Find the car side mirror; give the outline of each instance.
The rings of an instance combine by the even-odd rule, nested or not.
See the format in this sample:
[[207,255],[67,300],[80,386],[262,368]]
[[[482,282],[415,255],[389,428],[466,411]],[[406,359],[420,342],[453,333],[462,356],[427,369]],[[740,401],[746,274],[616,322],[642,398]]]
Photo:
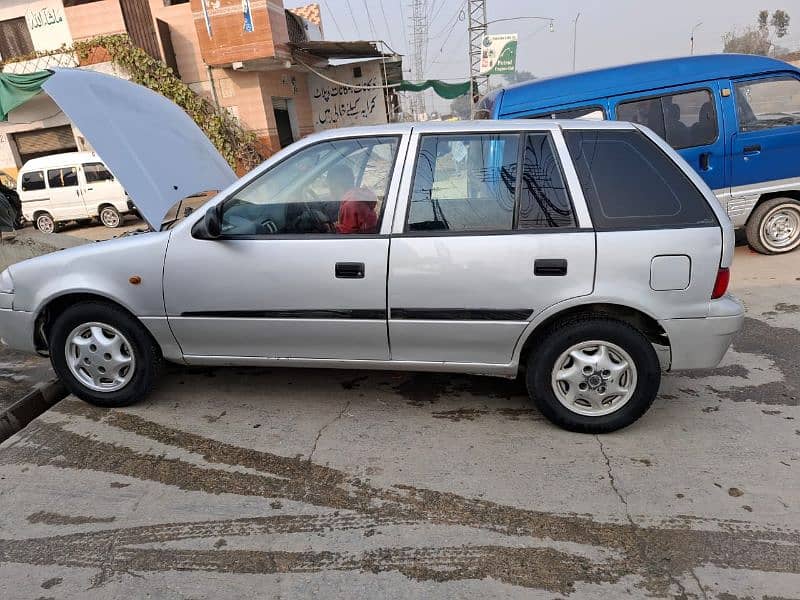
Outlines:
[[194,236],[201,239],[218,239],[221,235],[221,222],[222,204],[220,203],[207,210],[202,220],[198,221],[193,230]]

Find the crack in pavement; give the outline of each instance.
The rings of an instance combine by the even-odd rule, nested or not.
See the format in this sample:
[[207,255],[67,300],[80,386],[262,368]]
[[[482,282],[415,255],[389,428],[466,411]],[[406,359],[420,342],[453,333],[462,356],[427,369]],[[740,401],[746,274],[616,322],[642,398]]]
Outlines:
[[351,401],[347,400],[342,408],[336,416],[328,422],[321,427],[317,433],[310,453],[307,459],[306,458],[307,462],[311,462],[313,456],[317,448],[317,445],[322,434],[327,428],[342,417],[345,411],[350,407]]

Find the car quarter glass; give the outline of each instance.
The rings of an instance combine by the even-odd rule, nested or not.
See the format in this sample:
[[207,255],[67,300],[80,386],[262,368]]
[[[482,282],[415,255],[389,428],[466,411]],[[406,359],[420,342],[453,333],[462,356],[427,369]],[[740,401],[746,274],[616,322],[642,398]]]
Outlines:
[[397,152],[398,142],[397,137],[364,137],[328,141],[313,145],[292,155],[235,193],[223,204],[222,233],[227,237],[255,235],[306,234],[375,234],[379,231],[389,183]]
[[717,221],[706,200],[682,170],[651,141],[639,131],[603,130],[573,130],[565,132],[565,137],[596,229],[638,229],[680,227],[707,227],[716,225]]

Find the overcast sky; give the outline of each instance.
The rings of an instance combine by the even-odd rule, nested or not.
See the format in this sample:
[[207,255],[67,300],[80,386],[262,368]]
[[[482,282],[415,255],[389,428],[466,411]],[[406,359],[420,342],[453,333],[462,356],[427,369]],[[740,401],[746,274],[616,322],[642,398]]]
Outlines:
[[[702,22],[695,32],[695,54],[720,52],[722,48],[721,37],[725,32],[754,24],[759,10],[783,8],[793,17],[790,32],[779,44],[800,51],[800,0],[784,0],[780,2],[744,0],[563,0],[547,2],[536,0],[487,0],[488,20],[531,16],[552,17],[555,31],[549,33],[547,20],[518,20],[489,25],[489,33],[519,33],[517,68],[541,77],[572,71],[573,22],[578,11],[576,67],[581,70],[665,57],[689,54],[690,33],[695,23]],[[321,4],[326,39],[384,39],[404,56],[404,69],[410,69],[412,62],[406,40],[410,37],[407,22],[411,15],[410,0],[315,0]],[[464,0],[428,0],[430,14],[428,56],[426,78],[465,80],[468,74],[466,21],[458,20],[459,9],[465,5]],[[299,6],[308,2],[293,0],[285,0],[286,7]],[[448,101],[437,101],[435,108],[446,111]],[[376,36],[372,34],[368,15],[372,17]]]

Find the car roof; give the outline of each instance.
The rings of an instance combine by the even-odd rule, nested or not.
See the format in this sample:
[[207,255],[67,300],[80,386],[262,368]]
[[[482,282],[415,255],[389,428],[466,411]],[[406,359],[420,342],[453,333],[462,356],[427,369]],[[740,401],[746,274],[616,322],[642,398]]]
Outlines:
[[73,165],[85,162],[103,162],[96,153],[87,151],[81,152],[71,152],[48,155],[28,160],[19,171],[27,171],[40,168],[69,165]]
[[561,104],[597,100],[611,96],[723,78],[733,78],[779,71],[800,71],[788,63],[769,57],[739,54],[718,54],[675,58],[643,62],[539,79],[510,86],[497,93],[502,94],[500,114],[504,115],[531,109],[544,108]]

